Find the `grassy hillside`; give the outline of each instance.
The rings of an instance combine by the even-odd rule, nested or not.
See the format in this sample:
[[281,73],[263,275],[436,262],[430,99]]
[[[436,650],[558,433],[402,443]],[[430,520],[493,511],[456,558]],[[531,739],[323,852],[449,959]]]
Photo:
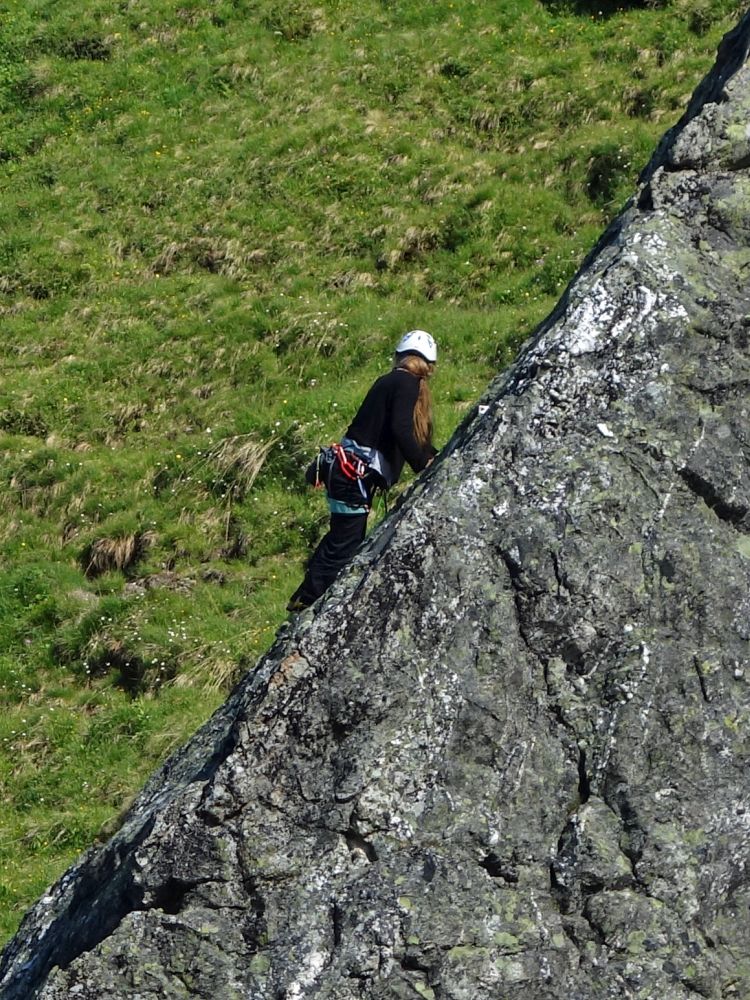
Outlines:
[[113,820],[153,767],[207,717],[231,684],[268,645],[326,516],[323,502],[302,489],[301,467],[319,445],[339,437],[370,380],[385,367],[399,333],[418,325],[435,333],[442,351],[435,383],[439,443],[447,440],[460,415],[552,306],[597,236],[626,199],[658,136],[675,121],[742,8],[729,0],[675,0],[623,9],[612,3],[462,0],[122,0],[6,0],[0,19],[0,298],[4,346],[0,361],[0,796],[0,935],[11,934],[27,905]]

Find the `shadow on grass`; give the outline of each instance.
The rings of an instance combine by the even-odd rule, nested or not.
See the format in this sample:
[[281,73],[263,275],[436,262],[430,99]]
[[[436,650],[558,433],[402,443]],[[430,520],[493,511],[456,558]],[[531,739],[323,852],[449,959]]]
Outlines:
[[619,13],[631,10],[663,8],[669,6],[670,0],[541,0],[542,6],[552,12],[573,14],[579,16],[597,18],[607,18]]

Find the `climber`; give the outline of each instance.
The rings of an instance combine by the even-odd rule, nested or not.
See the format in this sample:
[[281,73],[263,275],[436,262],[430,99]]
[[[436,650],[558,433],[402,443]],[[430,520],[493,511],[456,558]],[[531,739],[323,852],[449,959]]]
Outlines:
[[311,484],[326,486],[331,526],[309,560],[304,579],[290,599],[286,609],[295,612],[308,607],[329,587],[342,567],[348,563],[365,537],[368,515],[376,489],[387,489],[398,480],[405,461],[416,473],[426,468],[437,453],[432,444],[432,402],[428,382],[436,364],[437,350],[433,337],[423,330],[411,330],[396,344],[393,368],[372,385],[340,444],[322,450],[305,475]]

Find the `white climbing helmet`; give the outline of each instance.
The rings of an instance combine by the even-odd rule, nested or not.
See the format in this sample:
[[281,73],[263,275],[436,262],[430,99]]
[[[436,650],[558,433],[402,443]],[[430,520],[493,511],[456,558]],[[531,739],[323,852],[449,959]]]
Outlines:
[[435,363],[437,359],[437,347],[434,339],[428,332],[421,330],[412,330],[403,335],[396,346],[395,351],[396,354],[414,353],[419,355],[425,359],[428,363]]

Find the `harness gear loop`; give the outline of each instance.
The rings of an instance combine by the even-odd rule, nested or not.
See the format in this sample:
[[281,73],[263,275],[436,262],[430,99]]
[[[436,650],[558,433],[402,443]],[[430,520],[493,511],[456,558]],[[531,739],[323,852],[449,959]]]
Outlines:
[[319,452],[316,458],[315,463],[315,480],[313,485],[315,489],[319,489],[323,486],[323,482],[320,477],[320,467],[322,455],[322,452]]

